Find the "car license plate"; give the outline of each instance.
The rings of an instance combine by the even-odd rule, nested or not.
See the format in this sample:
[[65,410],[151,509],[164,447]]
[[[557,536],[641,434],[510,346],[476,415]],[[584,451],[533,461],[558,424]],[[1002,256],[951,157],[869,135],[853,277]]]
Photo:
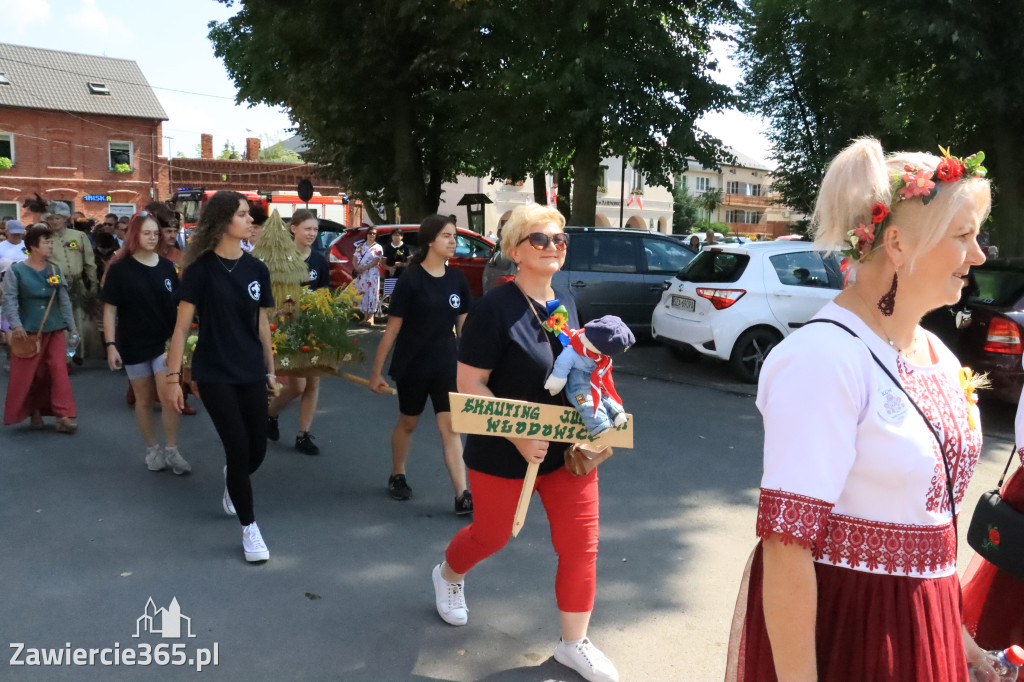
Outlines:
[[689,312],[695,311],[695,300],[691,298],[678,295],[671,295],[671,307],[677,309]]

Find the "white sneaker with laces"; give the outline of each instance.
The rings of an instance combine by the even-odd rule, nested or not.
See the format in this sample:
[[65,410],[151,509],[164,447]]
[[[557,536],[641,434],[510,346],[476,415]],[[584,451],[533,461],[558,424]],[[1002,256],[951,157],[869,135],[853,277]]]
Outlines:
[[590,682],[618,682],[619,674],[613,663],[585,637],[581,640],[574,642],[566,642],[560,639],[554,651],[554,657],[556,661],[576,671],[584,678]]
[[435,602],[438,613],[445,622],[455,626],[465,625],[468,621],[468,613],[464,593],[464,582],[452,583],[444,579],[441,572],[441,563],[433,568],[432,577],[435,594]]
[[165,459],[163,450],[159,444],[146,448],[145,462],[149,471],[160,471],[166,468],[167,465]]
[[246,561],[253,562],[265,561],[269,560],[269,551],[262,537],[256,522],[253,523],[243,528],[242,539],[243,537],[243,548]]
[[222,498],[222,505],[225,513],[231,516],[236,516],[237,514],[226,485],[226,465],[224,469],[225,486]]
[[181,455],[176,446],[166,446],[164,449],[164,458],[167,466],[169,466],[175,475],[181,475],[191,471],[191,466]]

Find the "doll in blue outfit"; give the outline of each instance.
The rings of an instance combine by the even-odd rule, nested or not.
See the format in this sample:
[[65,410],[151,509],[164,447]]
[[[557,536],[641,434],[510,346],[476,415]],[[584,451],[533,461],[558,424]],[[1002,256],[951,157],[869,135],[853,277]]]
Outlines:
[[623,425],[627,418],[620,399],[615,389],[612,377],[612,356],[624,352],[635,343],[634,335],[620,318],[615,316],[605,316],[585,324],[583,329],[570,331],[568,343],[555,361],[553,370],[543,386],[553,395],[565,388],[570,401],[579,413],[590,435],[597,436],[613,426]]

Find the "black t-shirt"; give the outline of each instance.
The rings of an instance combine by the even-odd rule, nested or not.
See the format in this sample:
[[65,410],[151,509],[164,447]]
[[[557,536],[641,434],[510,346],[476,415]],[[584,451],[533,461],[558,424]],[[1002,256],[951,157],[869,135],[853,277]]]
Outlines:
[[434,278],[418,264],[409,267],[407,273],[396,284],[390,304],[389,316],[403,319],[388,372],[395,381],[413,379],[428,379],[454,376],[458,355],[458,343],[453,330],[457,318],[469,310],[471,293],[464,273],[446,266],[444,275]]
[[[406,263],[412,257],[412,248],[404,242],[396,246],[390,241],[383,246],[383,253],[386,265],[393,268],[396,263]],[[388,277],[399,277],[408,267],[396,268],[394,275],[389,274]]]
[[159,258],[155,266],[146,266],[130,255],[109,266],[101,293],[101,298],[104,302],[117,307],[116,347],[124,364],[135,364],[150,361],[164,353],[167,341],[173,333],[176,317],[178,278],[174,264],[165,258]]
[[[563,391],[553,396],[543,386],[562,347],[556,336],[543,329],[529,308],[523,293],[513,281],[493,289],[475,304],[465,323],[460,346],[459,362],[476,368],[491,370],[487,386],[496,397],[559,405],[568,405]],[[463,458],[470,469],[505,478],[525,478],[527,463],[509,440],[499,436],[468,435]],[[568,444],[551,442],[545,459],[538,470],[541,475],[552,472],[564,465],[564,451]],[[579,329],[578,313],[568,293],[555,290],[556,295],[569,312],[568,326]],[[541,304],[534,302],[534,309],[542,321],[547,313]]]
[[310,255],[305,259],[309,272],[309,280],[302,283],[302,286],[314,289],[329,287],[330,283],[330,273],[328,261],[321,253],[311,251]]
[[206,253],[185,269],[181,277],[180,299],[195,305],[199,316],[198,342],[193,356],[192,371],[195,380],[204,382],[237,384],[263,381],[267,372],[258,331],[259,309],[274,307],[269,271],[263,263],[245,252],[238,261],[222,259],[212,251]]

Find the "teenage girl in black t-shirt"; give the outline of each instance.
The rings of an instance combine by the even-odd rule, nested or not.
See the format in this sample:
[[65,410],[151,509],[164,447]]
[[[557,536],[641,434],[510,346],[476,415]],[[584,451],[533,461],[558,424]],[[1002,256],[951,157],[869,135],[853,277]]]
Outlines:
[[[276,442],[280,437],[278,415],[288,403],[301,395],[299,414],[299,430],[295,443],[295,449],[306,455],[319,455],[319,450],[310,432],[319,397],[320,377],[290,377],[282,392],[272,400],[268,409],[268,438]],[[311,289],[326,288],[329,284],[329,266],[322,255],[311,250],[319,230],[319,223],[314,213],[306,209],[299,209],[294,212],[289,225],[297,249],[309,268],[309,280],[302,285]]]
[[[168,380],[165,349],[174,327],[176,315],[178,276],[172,262],[157,255],[162,240],[160,226],[154,216],[145,211],[135,215],[129,224],[123,246],[112,259],[104,276],[101,297],[104,303],[103,326],[108,363],[111,370],[125,369],[135,396],[135,419],[147,448],[145,462],[150,471],[160,471],[169,467],[178,476],[191,471],[191,466],[180,454],[177,447],[180,413],[175,409]],[[158,399],[162,405],[161,418],[165,447],[159,446],[153,414],[153,402]]]
[[456,335],[460,335],[470,301],[469,287],[464,274],[447,267],[446,261],[454,255],[456,244],[456,227],[445,216],[433,215],[423,220],[418,235],[419,249],[393,291],[387,326],[377,351],[370,381],[371,390],[382,393],[389,387],[383,377],[384,361],[394,345],[395,351],[389,373],[396,382],[399,399],[399,417],[391,436],[392,456],[392,472],[388,484],[389,495],[395,500],[408,500],[412,491],[406,480],[406,465],[412,436],[429,395],[433,406],[442,440],[445,462],[455,493],[455,513],[461,515],[472,513],[473,508],[466,477],[461,438],[452,428],[448,394],[456,389],[455,374],[457,355]]
[[[267,434],[267,391],[276,384],[267,311],[274,306],[268,267],[243,251],[240,242],[250,236],[252,220],[246,199],[240,193],[220,191],[210,198],[203,209],[183,261],[180,302],[168,357],[169,377],[179,375],[186,338],[195,314],[199,315],[198,341],[193,355],[192,373],[204,404],[223,443],[226,456],[225,478],[226,488],[221,502],[226,513],[237,516],[243,527],[243,551],[247,561],[266,561],[270,555],[255,520],[250,475],[257,470],[265,457]],[[178,410],[183,404],[180,386],[171,386]]]

